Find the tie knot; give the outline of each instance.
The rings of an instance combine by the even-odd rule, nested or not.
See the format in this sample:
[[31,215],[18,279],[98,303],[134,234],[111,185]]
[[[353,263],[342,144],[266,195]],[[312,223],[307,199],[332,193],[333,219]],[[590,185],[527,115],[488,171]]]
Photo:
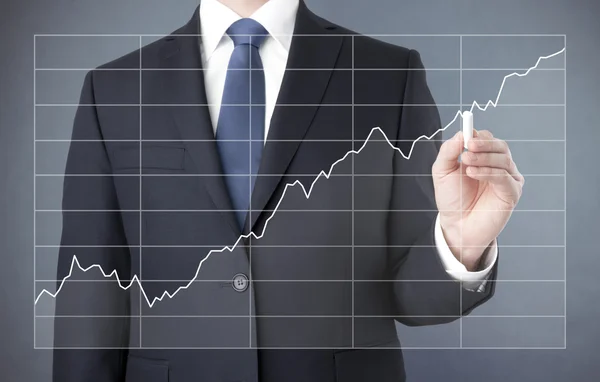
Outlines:
[[235,46],[242,45],[251,45],[259,48],[262,43],[269,33],[266,30],[261,24],[254,20],[249,18],[242,18],[231,25],[226,32],[233,41]]

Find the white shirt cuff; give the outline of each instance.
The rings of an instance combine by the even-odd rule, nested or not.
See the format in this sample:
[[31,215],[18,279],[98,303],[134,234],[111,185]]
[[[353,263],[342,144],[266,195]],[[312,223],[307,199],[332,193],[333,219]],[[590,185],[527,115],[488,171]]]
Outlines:
[[472,291],[477,291],[482,292],[484,288],[491,271],[497,260],[498,255],[497,240],[494,240],[490,246],[485,251],[480,263],[480,270],[471,272],[467,270],[465,266],[453,255],[444,237],[442,230],[438,213],[435,224],[434,235],[435,245],[444,268],[448,274],[454,279],[462,282],[463,288]]

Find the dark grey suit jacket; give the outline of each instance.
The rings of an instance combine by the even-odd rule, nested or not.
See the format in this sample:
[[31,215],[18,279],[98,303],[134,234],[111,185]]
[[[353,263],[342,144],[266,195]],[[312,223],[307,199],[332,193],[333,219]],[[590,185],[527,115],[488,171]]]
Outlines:
[[[424,325],[450,323],[493,296],[493,281],[481,293],[466,291],[445,273],[435,248],[432,226],[436,212],[430,169],[439,149],[439,141],[415,140],[440,128],[440,118],[427,85],[419,53],[362,36],[313,15],[301,1],[286,72],[272,120],[245,229],[239,232],[224,181],[207,107],[197,33],[200,29],[197,9],[188,24],[166,37],[87,74],[76,118],[64,183],[64,222],[58,274],[60,280],[71,271],[75,254],[82,268],[98,263],[107,274],[115,269],[122,287],[95,268],[84,273],[75,266],[71,276],[96,282],[66,283],[57,299],[55,347],[92,348],[55,350],[53,379],[58,382],[303,381],[402,381],[405,377],[395,324]],[[252,230],[260,238],[244,238],[233,250],[221,250]],[[126,289],[135,274],[142,280],[143,291],[135,281]],[[242,278],[242,286],[231,283],[235,274]],[[407,161],[390,143],[412,157]]]

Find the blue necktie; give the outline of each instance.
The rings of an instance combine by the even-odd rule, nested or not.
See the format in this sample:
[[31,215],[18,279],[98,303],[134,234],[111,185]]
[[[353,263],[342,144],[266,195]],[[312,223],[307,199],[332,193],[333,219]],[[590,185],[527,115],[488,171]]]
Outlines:
[[264,143],[265,91],[265,83],[263,67],[258,49],[268,34],[261,24],[252,19],[244,18],[233,23],[226,32],[235,44],[228,67],[216,133],[217,143],[226,183],[239,225],[242,230],[250,204],[251,196],[259,166]]

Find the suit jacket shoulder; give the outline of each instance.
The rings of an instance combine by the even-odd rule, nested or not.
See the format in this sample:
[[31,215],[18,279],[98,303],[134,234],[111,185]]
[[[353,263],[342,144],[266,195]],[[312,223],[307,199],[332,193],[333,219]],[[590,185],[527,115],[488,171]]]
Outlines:
[[354,39],[355,67],[386,68],[396,68],[401,69],[410,67],[410,60],[412,55],[418,55],[418,52],[409,48],[384,41],[382,39],[363,34],[332,22],[319,16],[313,14],[314,19],[326,29],[335,34],[347,36]]

